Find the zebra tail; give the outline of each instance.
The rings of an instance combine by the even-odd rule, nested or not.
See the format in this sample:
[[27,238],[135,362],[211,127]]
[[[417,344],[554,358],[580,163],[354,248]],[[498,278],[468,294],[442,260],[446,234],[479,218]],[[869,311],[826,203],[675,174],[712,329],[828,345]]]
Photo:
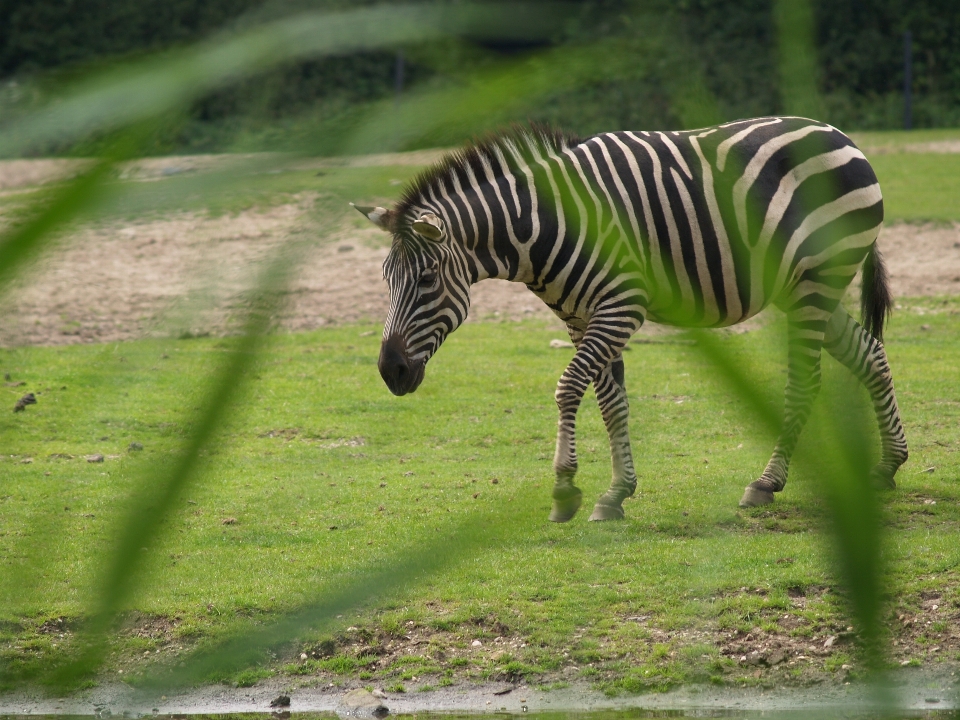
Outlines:
[[883,330],[887,316],[892,309],[893,301],[889,286],[888,278],[883,259],[875,241],[865,260],[862,270],[861,299],[861,318],[864,329],[882,343]]

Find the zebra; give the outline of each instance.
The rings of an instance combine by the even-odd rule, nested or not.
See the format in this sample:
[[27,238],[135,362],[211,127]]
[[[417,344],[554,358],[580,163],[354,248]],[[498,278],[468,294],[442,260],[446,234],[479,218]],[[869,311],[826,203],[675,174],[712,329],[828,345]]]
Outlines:
[[[859,379],[871,396],[880,431],[882,455],[871,476],[880,487],[895,487],[894,475],[909,455],[881,334],[892,303],[885,267],[875,242],[883,220],[883,198],[871,165],[848,137],[828,124],[798,117],[764,117],[688,131],[606,132],[582,139],[544,125],[515,126],[451,152],[407,186],[395,208],[354,206],[377,226],[393,235],[383,270],[390,297],[378,365],[383,380],[395,396],[414,392],[423,381],[426,362],[467,316],[472,284],[491,277],[523,283],[564,322],[576,351],[557,384],[555,397],[559,412],[550,521],[567,522],[579,509],[583,495],[573,482],[577,469],[574,421],[586,389],[592,382],[610,441],[613,472],[610,488],[597,500],[590,521],[623,519],[623,501],[635,492],[637,479],[631,452],[622,350],[646,320],[683,327],[718,328],[742,322],[772,303],[787,314],[788,357],[784,420],[774,451],[760,477],[745,488],[740,507],[767,505],[784,487],[791,457],[821,383],[820,358],[823,347]],[[861,325],[840,304],[846,289],[862,266]]]

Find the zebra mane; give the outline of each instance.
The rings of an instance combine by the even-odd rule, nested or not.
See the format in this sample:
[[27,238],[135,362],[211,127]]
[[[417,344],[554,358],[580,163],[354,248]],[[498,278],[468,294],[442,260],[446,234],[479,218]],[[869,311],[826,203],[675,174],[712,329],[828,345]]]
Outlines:
[[504,171],[497,155],[502,155],[512,167],[516,162],[514,153],[518,153],[526,162],[532,162],[547,155],[559,153],[580,143],[580,138],[545,124],[531,123],[527,125],[515,124],[508,128],[475,139],[463,147],[448,153],[432,166],[422,172],[405,188],[395,209],[396,217],[402,221],[411,209],[422,204],[432,191],[439,193],[446,188],[452,192],[453,188],[452,178],[457,176],[462,186],[468,184],[467,175],[470,169],[478,178],[485,175],[484,164]]

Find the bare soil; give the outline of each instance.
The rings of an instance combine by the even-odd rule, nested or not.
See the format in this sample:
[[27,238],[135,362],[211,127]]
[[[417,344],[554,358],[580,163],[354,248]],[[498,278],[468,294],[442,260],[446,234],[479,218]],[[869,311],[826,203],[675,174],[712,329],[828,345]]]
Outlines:
[[[0,346],[113,342],[150,336],[221,335],[235,330],[237,313],[263,261],[287,241],[317,232],[309,196],[294,203],[220,218],[192,212],[143,221],[90,224],[76,229],[9,288],[0,302]],[[389,295],[380,269],[388,251],[387,237],[358,217],[345,215],[330,236],[318,238],[288,289],[289,300],[277,324],[285,331],[306,331],[332,324],[381,322],[386,315]],[[896,297],[960,294],[960,224],[897,224],[885,227],[879,238]],[[485,281],[474,287],[470,320],[548,319],[558,324],[551,312],[521,285],[500,281]]]

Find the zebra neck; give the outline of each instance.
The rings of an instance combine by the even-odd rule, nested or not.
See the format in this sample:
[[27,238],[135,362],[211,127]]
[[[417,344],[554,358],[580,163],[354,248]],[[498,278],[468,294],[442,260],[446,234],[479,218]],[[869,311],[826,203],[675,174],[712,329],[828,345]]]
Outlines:
[[[453,234],[454,242],[461,250],[470,273],[471,284],[487,279],[499,279],[528,284],[535,282],[534,266],[530,257],[532,241],[538,239],[543,229],[537,211],[535,195],[532,203],[529,191],[517,190],[518,183],[504,180],[503,175],[490,182],[481,183],[458,193],[458,205],[462,210],[456,218],[450,217],[459,231]],[[510,186],[511,192],[505,194],[496,179]],[[533,188],[532,182],[520,187]]]

